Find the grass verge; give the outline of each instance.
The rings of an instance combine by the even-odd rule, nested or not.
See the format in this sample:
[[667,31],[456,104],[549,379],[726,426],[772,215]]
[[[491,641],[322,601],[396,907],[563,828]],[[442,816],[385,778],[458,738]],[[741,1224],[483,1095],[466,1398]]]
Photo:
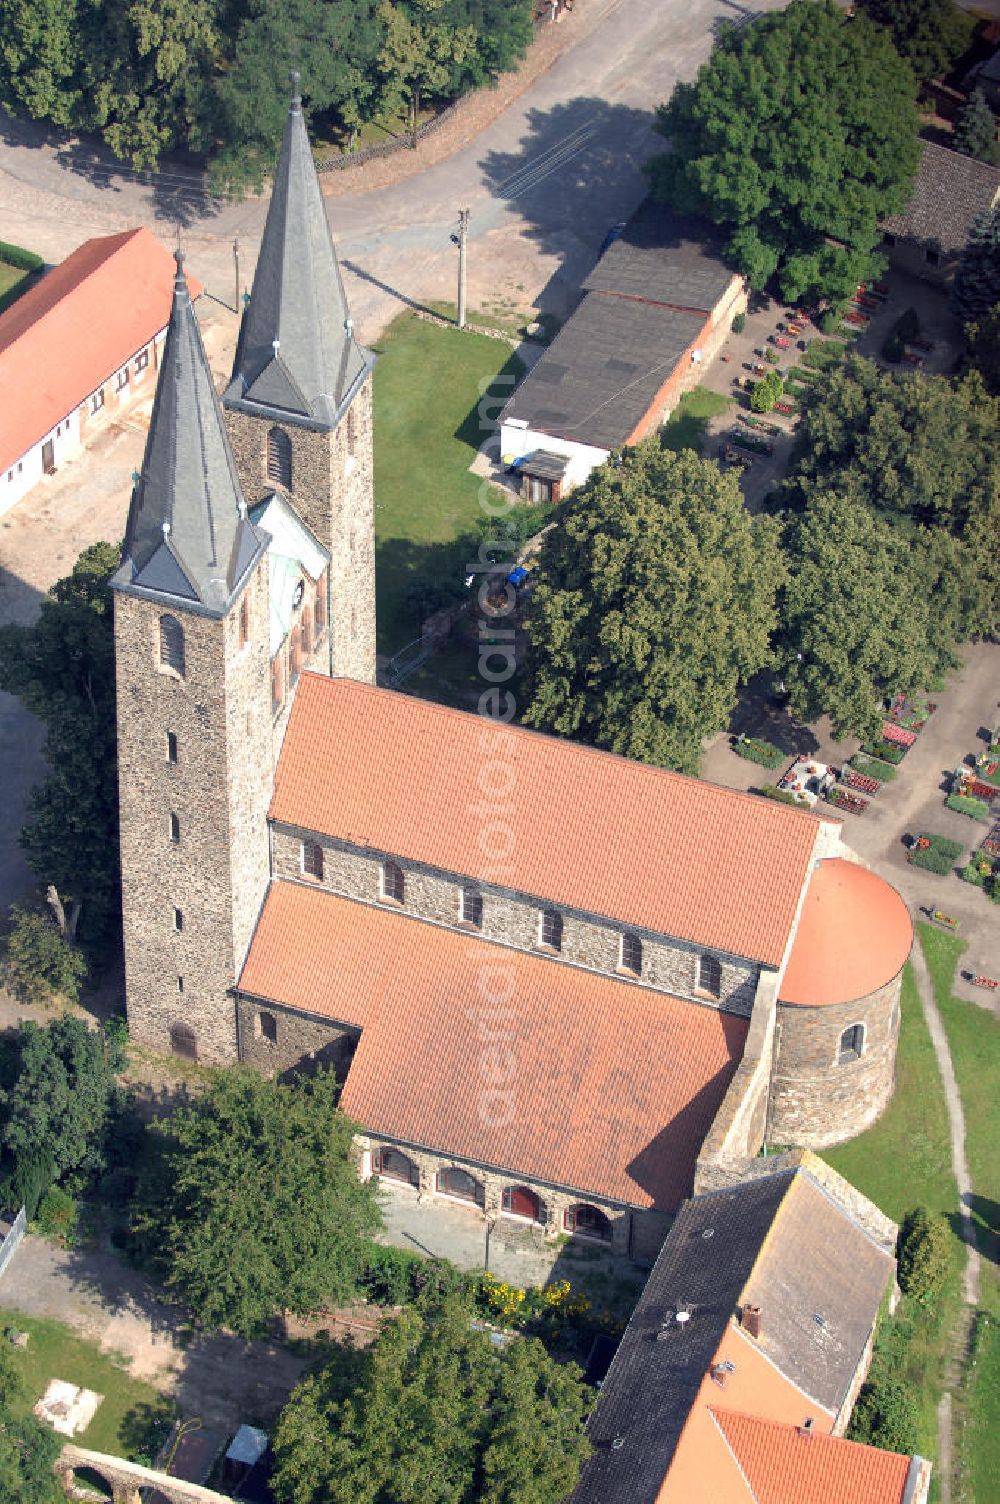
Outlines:
[[[823,1158],[898,1223],[908,1209],[920,1204],[948,1218],[954,1228],[958,1212],[958,1193],[951,1166],[949,1128],[941,1078],[912,973],[907,966],[903,981],[901,1027],[896,1067],[896,1091],[888,1107],[874,1127],[845,1144],[824,1151]],[[937,1457],[936,1407],[941,1393],[949,1339],[960,1308],[961,1245],[956,1234],[951,1271],[936,1308],[929,1310],[906,1300],[880,1330],[877,1357],[902,1375],[913,1399],[917,1417],[917,1451],[932,1459]]]
[[419,623],[406,597],[416,583],[459,583],[468,559],[460,538],[470,533],[482,513],[479,502],[482,480],[469,471],[476,452],[495,430],[498,414],[521,376],[521,363],[504,342],[442,327],[406,314],[395,320],[380,342],[374,381],[377,611],[379,652],[392,653],[416,637]]
[[961,1442],[956,1448],[958,1463],[958,1497],[969,1504],[983,1504],[994,1497],[1000,1470],[1000,1152],[1000,1021],[983,1006],[955,996],[952,990],[955,973],[965,946],[961,939],[919,922],[917,929],[947,1037],[965,1118],[967,1159],[973,1188],[971,1209],[981,1261],[980,1306],[960,1408]]
[[709,420],[728,411],[733,406],[733,399],[699,386],[682,396],[678,405],[661,430],[661,441],[664,447],[677,452],[687,448],[701,452]]

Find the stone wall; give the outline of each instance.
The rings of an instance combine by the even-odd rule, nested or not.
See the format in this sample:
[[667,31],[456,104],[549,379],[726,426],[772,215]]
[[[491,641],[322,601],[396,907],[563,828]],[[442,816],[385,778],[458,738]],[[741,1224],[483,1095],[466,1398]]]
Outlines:
[[332,556],[328,576],[330,674],[375,682],[375,599],[372,384],[369,372],[333,431],[319,432],[226,409],[226,422],[247,503],[251,506],[276,489],[267,476],[267,433],[274,426],[287,433],[292,445],[292,486],[289,495],[294,509]]
[[87,1469],[101,1477],[112,1490],[114,1504],[141,1504],[140,1489],[156,1488],[156,1498],[168,1500],[168,1504],[231,1504],[230,1497],[203,1486],[115,1456],[87,1450],[72,1444],[66,1444],[55,1463],[55,1470],[68,1493],[75,1486],[75,1469]]
[[[742,1057],[700,1151],[695,1172],[695,1193],[727,1183],[728,1166],[740,1166],[756,1155],[764,1141],[776,1015],[775,993],[778,984],[774,974],[763,974],[759,984]],[[716,1179],[718,1171],[724,1178]]]
[[[561,908],[564,923],[560,959],[668,993],[750,1016],[760,969],[748,961],[715,953],[722,967],[720,999],[712,999],[696,991],[699,948],[640,929],[629,931],[639,936],[643,946],[641,979],[619,970],[621,927],[603,918]],[[545,904],[502,887],[473,883],[467,878],[393,857],[404,870],[406,913],[525,950],[554,955],[538,944],[540,916]],[[277,878],[312,881],[302,873],[302,840],[318,841],[325,853],[322,885],[339,894],[371,903],[379,902],[382,855],[276,822],[272,827],[272,874]],[[471,886],[483,895],[483,923],[478,931],[462,922],[460,908],[462,889]]]
[[[854,1003],[811,1008],[778,1003],[778,1027],[770,1104],[769,1141],[819,1147],[852,1137],[871,1124],[883,1110],[892,1095],[899,1022],[900,974],[878,991]],[[857,1023],[865,1027],[863,1054],[859,1059],[838,1065],[839,1044],[844,1031]]]
[[[268,835],[266,817],[273,775],[272,763],[267,563],[264,559],[248,583],[249,641],[239,645],[239,601],[222,621],[172,606],[170,612],[184,628],[185,672],[183,678],[159,665],[159,620],[165,605],[118,591],[115,595],[115,619],[126,997],[129,1022],[134,1038],[158,1050],[169,1050],[175,1025],[194,1030],[198,1059],[221,1064],[237,1058],[235,1007],[230,991],[248,948],[268,883]],[[168,758],[168,733],[176,739],[176,763]],[[172,839],[171,814],[178,818],[177,839]]]
[[341,1083],[345,1080],[361,1031],[354,1026],[284,1008],[271,1002],[240,994],[237,999],[239,1058],[268,1077],[294,1070],[302,1072],[318,1066],[332,1067]]

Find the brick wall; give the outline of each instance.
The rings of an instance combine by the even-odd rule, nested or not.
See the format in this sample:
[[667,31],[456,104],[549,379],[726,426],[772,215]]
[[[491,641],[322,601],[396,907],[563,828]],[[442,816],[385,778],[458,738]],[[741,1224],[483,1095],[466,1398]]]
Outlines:
[[[267,812],[272,776],[267,563],[263,559],[247,586],[251,635],[245,648],[239,645],[239,602],[222,621],[172,607],[185,632],[185,676],[181,678],[159,667],[159,603],[116,591],[115,619],[126,997],[130,1028],[138,1041],[168,1051],[174,1024],[194,1030],[199,1058],[216,1064],[234,1061],[237,1052],[234,1003],[229,991],[246,953],[268,882]],[[177,763],[167,760],[167,732],[177,737]],[[170,813],[179,821],[179,840],[171,840]],[[181,911],[182,929],[175,928],[174,909]]]
[[330,640],[330,674],[375,682],[375,600],[372,386],[369,373],[334,430],[322,433],[289,424],[279,424],[226,409],[226,421],[246,500],[251,506],[275,490],[266,470],[267,434],[273,426],[287,433],[292,445],[292,488],[289,497],[298,514],[332,556],[328,575]]
[[[717,1003],[696,994],[698,948],[641,930],[635,930],[643,942],[642,984],[682,997],[690,997],[747,1017],[751,1012],[760,969],[748,962],[720,955],[722,974],[720,997]],[[303,837],[318,841],[324,852],[323,886],[338,894],[369,902],[380,901],[381,856],[292,826],[272,825],[272,865],[274,877],[302,880],[301,853]],[[482,937],[529,950],[538,949],[539,917],[545,905],[524,895],[483,884],[472,884],[483,896]],[[461,892],[470,880],[414,863],[400,862],[405,878],[405,909],[410,914],[468,932],[460,917]],[[613,975],[618,973],[622,928],[600,917],[562,909],[564,924],[560,959]]]
[[[773,1071],[768,1136],[772,1142],[821,1147],[856,1135],[878,1118],[892,1095],[899,1020],[901,974],[874,993],[852,1004],[808,1008],[779,1003],[775,1066]],[[842,1033],[856,1023],[866,1027],[862,1057],[842,1065],[837,1062]]]

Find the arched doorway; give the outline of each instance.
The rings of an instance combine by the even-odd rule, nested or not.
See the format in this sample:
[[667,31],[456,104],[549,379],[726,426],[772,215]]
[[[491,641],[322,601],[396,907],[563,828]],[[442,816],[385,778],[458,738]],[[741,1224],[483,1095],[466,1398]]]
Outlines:
[[170,1044],[171,1052],[179,1056],[193,1061],[197,1061],[197,1047],[195,1033],[191,1027],[182,1023],[171,1026],[170,1032]]
[[438,1193],[466,1201],[480,1207],[485,1206],[485,1191],[483,1185],[465,1170],[452,1165],[437,1174],[436,1188]]
[[610,1244],[612,1237],[612,1224],[606,1214],[597,1207],[587,1204],[578,1204],[567,1209],[564,1215],[564,1224],[566,1231],[582,1237]]
[[380,1176],[397,1182],[419,1187],[419,1171],[417,1165],[406,1155],[396,1148],[384,1146],[377,1151],[375,1163],[376,1173]]
[[545,1223],[545,1208],[539,1196],[526,1186],[504,1187],[501,1200],[501,1209],[504,1214],[537,1223]]

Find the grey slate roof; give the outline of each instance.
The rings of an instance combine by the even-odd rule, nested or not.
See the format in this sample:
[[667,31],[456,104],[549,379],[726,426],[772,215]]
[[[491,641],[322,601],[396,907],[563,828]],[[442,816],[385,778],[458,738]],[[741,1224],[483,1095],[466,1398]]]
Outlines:
[[525,420],[533,430],[600,448],[613,449],[624,445],[652,407],[659,392],[690,345],[696,341],[710,314],[736,276],[720,259],[718,235],[710,224],[690,221],[648,201],[636,212],[622,236],[606,250],[584,283],[584,299],[506,405],[501,418]]
[[[587,1429],[596,1453],[586,1465],[571,1504],[652,1504],[668,1471],[685,1421],[726,1329],[742,1300],[761,1307],[761,1348],[777,1368],[826,1409],[836,1412],[844,1402],[894,1264],[803,1169],[790,1169],[688,1200],[681,1208],[630,1320]],[[675,1320],[678,1308],[692,1312],[683,1326]]]
[[239,584],[267,546],[268,537],[249,522],[234,460],[183,271],[182,255],[177,251],[173,302],[142,466],[131,499],[121,565],[112,582],[116,588],[174,598],[217,616],[225,613]]
[[920,164],[909,203],[904,213],[890,216],[882,222],[882,231],[934,248],[947,255],[958,255],[966,244],[972,223],[977,214],[991,207],[1000,193],[1000,169],[929,142],[923,142]]
[[249,304],[244,315],[231,383],[225,394],[226,406],[257,415],[273,415],[291,423],[322,430],[332,428],[350,395],[375,359],[355,341],[335,248],[333,244],[297,89],[289,108]]

